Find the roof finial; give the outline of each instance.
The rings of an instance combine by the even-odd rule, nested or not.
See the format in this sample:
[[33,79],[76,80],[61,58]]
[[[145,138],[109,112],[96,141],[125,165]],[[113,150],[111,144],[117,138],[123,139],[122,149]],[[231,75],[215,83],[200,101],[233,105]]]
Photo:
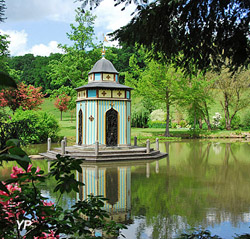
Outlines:
[[102,56],[104,58],[105,58],[105,54],[106,50],[105,49],[104,42],[108,42],[107,38],[105,37],[107,36],[103,34],[103,39],[104,37],[103,43]]

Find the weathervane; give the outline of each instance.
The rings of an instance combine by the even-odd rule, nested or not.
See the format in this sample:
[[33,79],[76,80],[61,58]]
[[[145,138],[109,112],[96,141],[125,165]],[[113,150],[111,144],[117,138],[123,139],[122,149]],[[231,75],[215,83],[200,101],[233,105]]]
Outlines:
[[107,40],[106,35],[103,34],[103,39],[104,37],[103,43],[102,56],[104,59],[105,55],[105,48],[104,43],[109,41]]

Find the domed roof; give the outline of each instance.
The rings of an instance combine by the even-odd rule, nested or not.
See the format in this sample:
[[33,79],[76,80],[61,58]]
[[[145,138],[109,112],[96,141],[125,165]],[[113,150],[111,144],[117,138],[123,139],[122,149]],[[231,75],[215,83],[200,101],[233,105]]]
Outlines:
[[115,68],[111,62],[103,57],[103,58],[97,61],[89,73],[89,74],[94,73],[99,73],[103,72],[110,73],[114,73],[118,74],[117,70]]

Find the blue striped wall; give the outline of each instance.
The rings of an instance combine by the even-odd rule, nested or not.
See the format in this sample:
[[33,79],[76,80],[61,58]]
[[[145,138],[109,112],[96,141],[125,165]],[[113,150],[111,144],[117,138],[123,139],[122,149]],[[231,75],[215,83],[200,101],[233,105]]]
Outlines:
[[[130,167],[119,167],[117,168],[118,172],[118,201],[113,207],[105,201],[104,204],[104,209],[111,212],[115,212],[124,211],[131,208],[131,172]],[[92,194],[97,196],[98,195],[102,195],[106,198],[106,172],[105,168],[98,168],[97,170],[94,168],[86,168],[82,167],[83,182],[86,186],[83,186],[83,196],[82,200],[83,200],[87,199],[88,195]]]
[[[131,143],[131,102],[127,102],[127,144],[130,145]],[[128,117],[130,117],[130,119],[128,122]]]
[[[76,143],[78,143],[78,138],[79,110],[82,109],[83,115],[83,136],[82,143],[89,145],[94,144],[98,140],[100,144],[105,144],[106,139],[105,138],[106,132],[105,134],[106,126],[105,128],[106,118],[106,112],[112,108],[110,103],[113,103],[113,107],[118,113],[118,145],[131,144],[131,118],[128,122],[128,116],[131,116],[131,102],[126,101],[96,100],[89,100],[85,101],[77,102],[77,108],[76,106],[77,111],[76,124]],[[94,118],[94,120],[90,122],[89,118],[92,115]]]
[[[86,131],[86,145],[93,144],[96,142],[96,134],[97,126],[96,128],[97,120],[97,105],[96,100],[92,100],[94,101],[87,101],[87,108]],[[93,118],[94,116],[94,120],[92,121],[89,120],[89,117],[92,115]]]
[[114,108],[117,112],[118,110],[118,131],[118,140],[119,138],[118,144],[126,144],[126,142],[125,135],[126,137],[125,130],[125,101],[118,101],[100,100],[98,104],[99,113],[98,126],[99,130],[98,131],[98,135],[99,143],[101,144],[105,144],[105,124],[106,112],[111,109],[111,104],[113,101],[113,110]]

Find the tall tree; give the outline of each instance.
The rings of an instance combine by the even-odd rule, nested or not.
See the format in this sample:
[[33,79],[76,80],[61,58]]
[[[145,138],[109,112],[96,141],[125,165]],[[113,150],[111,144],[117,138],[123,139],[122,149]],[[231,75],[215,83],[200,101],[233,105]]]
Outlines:
[[89,12],[91,11],[86,11],[85,13],[79,8],[76,9],[75,24],[77,25],[71,24],[70,25],[71,29],[71,33],[67,33],[67,37],[72,41],[74,42],[74,48],[80,51],[86,51],[88,47],[89,48],[93,48],[96,46],[93,42],[95,34],[94,31],[94,22],[96,18],[97,17],[93,15]]
[[224,111],[226,128],[227,130],[231,130],[231,123],[236,114],[241,110],[249,106],[250,104],[249,92],[250,78],[250,70],[245,70],[237,73],[233,75],[228,68],[224,67],[223,68],[220,74],[213,73],[213,77],[215,78],[215,85],[223,94],[223,98],[219,101]]
[[179,89],[178,96],[180,105],[186,108],[193,122],[193,128],[196,129],[196,122],[200,122],[200,128],[202,128],[202,118],[206,122],[208,129],[211,130],[211,126],[209,112],[209,107],[213,101],[213,93],[212,89],[214,80],[209,77],[206,77],[202,74],[198,74],[196,75],[192,75],[188,77],[183,78],[182,83]]
[[170,136],[169,132],[170,112],[170,106],[177,100],[177,96],[179,85],[183,76],[182,72],[174,70],[173,66],[159,63],[153,60],[147,62],[146,68],[143,72],[142,70],[136,87],[139,94],[145,98],[152,101],[155,104],[164,103],[167,114],[166,121],[166,125],[165,136],[168,137]]
[[94,63],[98,58],[98,57],[94,48],[91,52],[89,48],[94,46],[93,40],[94,34],[94,30],[93,26],[95,17],[91,15],[88,11],[84,13],[78,9],[76,11],[76,18],[75,16],[76,26],[72,23],[71,26],[72,31],[67,35],[70,40],[74,41],[74,45],[72,47],[66,46],[68,45],[60,46],[64,49],[65,53],[59,60],[54,60],[50,62],[49,67],[50,70],[49,77],[51,80],[51,84],[54,89],[59,89],[62,85],[72,87],[70,88],[75,88],[82,85],[86,82],[89,70]]
[[[160,0],[152,1],[149,5],[147,0],[142,1],[133,1],[138,4],[136,14],[129,24],[114,32],[113,36],[121,42],[133,45],[137,42],[153,52],[155,57],[158,58],[158,53],[161,52],[166,60],[174,62],[178,66],[184,67],[187,72],[208,69],[211,65],[219,69],[225,60],[229,58],[230,68],[236,71],[239,67],[248,65],[250,62],[250,43],[249,39],[250,31],[250,0],[229,0],[225,1],[217,0],[180,0],[176,1],[168,0]],[[100,0],[83,0],[84,6],[88,3],[98,7]],[[130,4],[132,0],[116,1],[116,5],[120,3]]]

